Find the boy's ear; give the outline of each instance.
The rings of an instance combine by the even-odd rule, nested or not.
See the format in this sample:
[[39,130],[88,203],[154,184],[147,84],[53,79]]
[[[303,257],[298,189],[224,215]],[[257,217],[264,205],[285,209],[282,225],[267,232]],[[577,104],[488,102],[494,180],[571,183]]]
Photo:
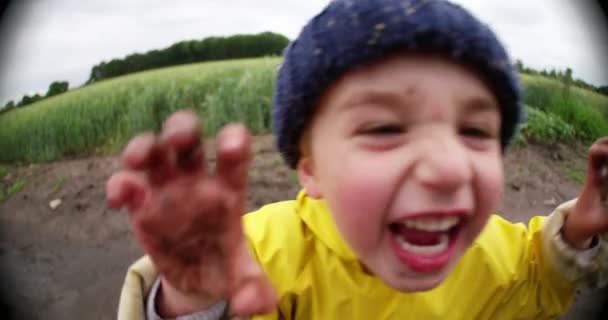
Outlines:
[[306,194],[312,198],[316,199],[320,199],[322,196],[318,188],[314,171],[313,163],[309,157],[302,157],[298,162],[297,169],[298,177],[301,184],[306,190]]

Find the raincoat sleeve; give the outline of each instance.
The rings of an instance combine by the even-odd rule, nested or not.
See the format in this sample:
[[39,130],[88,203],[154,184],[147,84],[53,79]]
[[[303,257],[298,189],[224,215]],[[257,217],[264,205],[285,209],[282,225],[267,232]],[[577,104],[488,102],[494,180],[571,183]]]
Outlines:
[[527,227],[522,224],[513,224],[501,218],[484,231],[485,252],[493,251],[490,255],[495,270],[499,270],[502,287],[494,298],[496,304],[491,319],[551,319],[559,316],[567,311],[574,297],[577,286],[596,288],[606,284],[608,267],[607,262],[607,242],[605,237],[596,239],[592,248],[578,251],[563,240],[561,231],[565,218],[575,204],[572,200],[561,205],[548,217],[537,216],[531,219]]
[[571,246],[563,239],[561,231],[563,225],[566,217],[574,206],[576,200],[571,200],[558,207],[549,218],[543,230],[543,245],[544,251],[548,259],[559,273],[565,278],[576,286],[580,288],[596,289],[604,286],[608,283],[608,234],[599,235],[594,239],[592,248],[585,250],[579,250]]

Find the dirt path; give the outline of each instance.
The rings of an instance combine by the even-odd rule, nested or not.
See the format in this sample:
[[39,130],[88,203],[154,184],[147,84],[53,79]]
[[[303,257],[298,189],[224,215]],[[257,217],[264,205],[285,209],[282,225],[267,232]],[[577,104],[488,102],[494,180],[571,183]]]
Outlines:
[[[20,168],[8,176],[5,183],[20,176],[26,180],[25,188],[0,204],[0,291],[14,318],[25,319],[114,319],[119,292],[128,265],[141,255],[141,251],[130,235],[126,214],[107,210],[104,201],[104,184],[109,175],[118,168],[117,159],[112,157],[95,157]],[[506,192],[504,200],[498,211],[512,221],[527,221],[532,215],[547,214],[556,204],[576,196],[579,186],[566,173],[569,168],[584,168],[584,150],[571,151],[561,147],[550,151],[543,147],[511,148],[506,156]],[[271,136],[256,137],[254,147],[255,156],[250,173],[250,187],[249,208],[254,209],[265,203],[294,198],[298,190],[296,175],[287,169],[274,149]],[[599,304],[595,302],[576,310],[578,316],[591,319]],[[53,211],[48,205],[52,199],[62,199],[61,205]],[[9,318],[9,314],[0,314],[1,319]]]

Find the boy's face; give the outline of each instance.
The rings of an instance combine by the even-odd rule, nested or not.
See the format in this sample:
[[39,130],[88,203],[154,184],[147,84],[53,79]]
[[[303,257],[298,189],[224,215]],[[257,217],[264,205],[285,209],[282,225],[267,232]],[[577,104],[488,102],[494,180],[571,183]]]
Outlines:
[[500,139],[500,113],[495,97],[482,81],[468,69],[438,56],[403,54],[389,57],[368,66],[351,71],[331,86],[323,98],[307,132],[308,145],[298,167],[299,176],[309,195],[324,198],[342,235],[369,271],[382,279],[389,285],[401,291],[419,291],[432,289],[444,280],[457,261],[483,229],[491,211],[496,207],[501,196],[503,180]]

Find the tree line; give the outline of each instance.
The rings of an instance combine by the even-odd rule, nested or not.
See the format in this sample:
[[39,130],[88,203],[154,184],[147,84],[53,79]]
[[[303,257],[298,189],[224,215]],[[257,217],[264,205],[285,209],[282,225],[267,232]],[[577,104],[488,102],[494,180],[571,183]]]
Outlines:
[[108,62],[102,62],[92,68],[87,84],[102,80],[127,74],[151,69],[183,64],[208,61],[230,59],[259,57],[270,55],[280,55],[289,42],[288,38],[279,34],[268,32],[252,35],[237,35],[226,37],[212,37],[201,40],[194,40],[178,42],[165,49],[157,50],[152,50],[142,54],[136,53],[129,55],[122,59],[114,59]]
[[[134,53],[122,58],[113,59],[107,62],[103,61],[92,67],[89,77],[84,86],[103,80],[128,74],[152,69],[184,64],[218,60],[280,55],[289,42],[288,38],[280,34],[269,32],[264,33],[235,35],[226,37],[210,37],[199,40],[180,41],[164,49],[152,50],[142,53]],[[32,95],[24,95],[18,102],[10,101],[2,108],[0,108],[0,113],[16,108],[21,107],[69,90],[69,85],[67,81],[54,81],[49,87],[45,95],[36,94]]]
[[42,95],[37,93],[31,96],[26,94],[22,97],[20,101],[16,102],[16,103],[12,100],[6,103],[4,107],[0,109],[0,113],[8,111],[15,108],[24,106],[55,95],[68,91],[69,87],[69,83],[66,81],[55,81],[50,84],[46,94]]
[[[144,53],[134,53],[122,58],[113,59],[108,62],[103,61],[92,67],[89,77],[84,85],[92,84],[99,81],[132,73],[158,68],[190,63],[218,60],[257,57],[269,55],[280,55],[290,40],[281,34],[269,32],[250,35],[236,35],[225,37],[210,37],[200,40],[181,41],[163,49],[148,51]],[[600,86],[595,86],[580,79],[572,79],[572,69],[560,70],[537,70],[524,65],[521,60],[516,60],[516,66],[519,72],[526,74],[539,75],[557,80],[566,83],[568,87],[572,85],[587,89],[608,96],[608,85]],[[24,106],[69,90],[69,83],[65,81],[55,81],[50,84],[46,94],[24,95],[18,102],[10,101],[1,109],[0,113]]]
[[516,67],[520,73],[532,75],[538,75],[543,76],[549,78],[555,79],[565,84],[567,87],[574,86],[582,88],[599,93],[600,94],[608,96],[608,85],[600,86],[595,86],[584,81],[580,79],[573,79],[572,74],[572,68],[567,68],[564,70],[558,70],[554,69],[548,70],[537,70],[524,65],[522,61],[518,59],[515,63]]

